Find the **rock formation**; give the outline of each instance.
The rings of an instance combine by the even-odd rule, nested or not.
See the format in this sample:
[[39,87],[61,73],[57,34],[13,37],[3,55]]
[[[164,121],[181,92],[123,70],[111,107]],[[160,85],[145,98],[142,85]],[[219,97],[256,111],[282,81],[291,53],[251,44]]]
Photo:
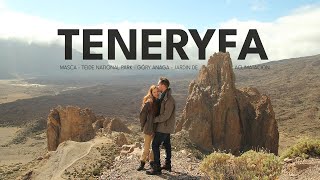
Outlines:
[[235,154],[253,148],[264,148],[276,154],[278,153],[279,136],[277,124],[269,96],[259,94],[258,89],[252,88],[235,89],[235,76],[232,67],[232,62],[229,53],[223,53],[219,52],[210,57],[206,66],[202,66],[196,80],[191,82],[189,86],[189,93],[186,105],[183,112],[182,118],[177,127],[177,131],[184,129],[189,132],[189,136],[192,142],[202,149],[208,151],[215,149],[230,151]]
[[109,134],[113,132],[118,132],[131,133],[131,131],[120,119],[116,118],[106,118],[103,116],[97,116],[96,121],[97,122],[93,123],[93,127],[96,133],[107,133]]
[[106,119],[103,124],[104,130],[106,132],[111,133],[113,131],[118,132],[131,133],[130,129],[128,129],[128,128],[120,119],[116,118],[111,118],[113,119]]
[[48,116],[47,125],[47,139],[48,151],[52,151],[56,150],[59,144],[67,140],[71,140],[79,142],[82,142],[90,140],[94,138],[95,134],[92,123],[96,121],[96,118],[93,112],[89,109],[81,109],[78,107],[68,106],[65,108],[58,106],[57,108],[52,109]]
[[128,141],[124,133],[119,133],[118,135],[117,133],[113,139],[113,143],[121,147],[122,146],[129,143],[128,142]]
[[122,150],[120,152],[120,156],[126,156],[130,154],[131,155],[138,155],[136,156],[140,157],[142,153],[142,147],[141,143],[137,142],[133,143],[135,144],[128,145],[126,144],[122,146]]
[[104,130],[104,128],[106,128],[110,122],[110,119],[103,117],[105,116],[99,115],[96,118],[96,122],[93,123],[93,127],[96,133],[101,132],[105,131]]

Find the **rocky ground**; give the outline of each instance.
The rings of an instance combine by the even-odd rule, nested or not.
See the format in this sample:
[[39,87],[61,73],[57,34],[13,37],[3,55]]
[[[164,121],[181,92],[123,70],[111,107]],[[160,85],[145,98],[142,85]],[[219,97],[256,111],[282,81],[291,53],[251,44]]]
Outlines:
[[[200,160],[194,157],[185,150],[177,151],[179,152],[174,151],[172,157],[172,172],[170,172],[163,170],[161,175],[155,176],[147,175],[145,171],[150,170],[150,166],[148,162],[144,171],[137,171],[136,169],[139,165],[139,156],[131,155],[118,158],[111,167],[112,168],[103,173],[100,177],[100,179],[148,179],[152,180],[161,179],[184,179],[188,180],[199,179],[206,179],[203,173],[198,170]],[[161,151],[162,156],[161,157],[163,161],[165,157],[164,150]]]
[[[124,157],[115,162],[111,169],[110,169],[102,174],[99,179],[209,179],[203,173],[198,170],[200,160],[193,158],[189,158],[183,151],[173,152],[173,172],[163,171],[163,175],[155,176],[146,175],[144,171],[136,171],[138,164],[137,162],[139,161],[138,157],[132,156]],[[284,162],[283,170],[279,178],[281,180],[289,180],[293,179],[306,180],[315,180],[319,179],[320,175],[320,159],[298,159],[288,162]],[[147,170],[150,168],[148,164],[145,169]],[[161,153],[164,154],[164,152]]]
[[320,176],[320,159],[311,158],[309,159],[296,158],[294,159],[285,159],[285,164],[284,164],[282,173],[280,177],[281,180],[291,180],[295,179],[308,180],[318,180]]
[[[83,87],[81,83],[75,85],[47,86],[38,86],[42,84],[36,81],[30,84],[23,81],[0,81],[0,122],[1,126],[0,133],[0,179],[14,179],[20,176],[35,179],[37,174],[44,173],[42,167],[60,167],[59,173],[63,179],[81,179],[80,176],[92,179],[102,179],[115,178],[122,179],[122,176],[133,177],[137,179],[151,179],[143,173],[135,170],[138,164],[138,157],[132,155],[115,158],[120,155],[119,145],[112,141],[103,144],[92,140],[89,144],[65,143],[64,149],[51,154],[47,154],[45,129],[47,124],[47,116],[50,110],[58,105],[77,105],[81,107],[90,107],[96,113],[119,118],[125,122],[135,134],[140,130],[135,126],[139,123],[137,117],[141,102],[141,98],[150,84],[157,81],[157,77],[146,79],[142,82],[134,81],[145,77],[131,77],[121,81],[120,78],[110,83],[69,91],[63,91],[70,87]],[[261,92],[270,96],[271,102],[279,128],[280,139],[279,146],[279,154],[294,143],[301,137],[306,137],[320,138],[319,124],[320,120],[320,97],[319,90],[320,84],[319,77],[320,55],[315,56],[298,58],[269,63],[271,69],[263,70],[235,70],[237,88],[251,86],[256,87]],[[197,151],[191,153],[198,158],[189,157],[189,154],[181,150],[194,150],[194,147],[178,147],[173,151],[173,173],[166,172],[161,176],[151,177],[157,179],[179,179],[187,177],[197,179],[206,178],[197,170],[201,157]],[[280,179],[318,179],[320,170],[319,159],[311,159],[287,161],[284,165],[283,172]],[[172,76],[174,93],[177,103],[177,119],[181,119],[182,110],[185,104],[190,80],[195,78],[191,75],[185,77]],[[127,137],[129,145],[137,141],[142,143],[143,139],[138,136]],[[70,153],[78,151],[77,147],[82,147],[83,152],[69,159],[65,157]],[[178,142],[184,139],[179,136],[178,141],[173,141],[173,146],[179,146]],[[65,163],[56,163],[63,159]],[[36,120],[35,124],[28,124]],[[27,139],[22,140],[23,136]]]
[[[177,134],[172,137],[173,152],[172,163],[172,172],[164,171],[162,175],[156,176],[152,176],[146,175],[145,171],[151,168],[147,163],[145,170],[140,172],[136,170],[139,164],[139,157],[142,151],[143,140],[136,134],[125,134],[126,140],[118,141],[120,133],[113,133],[110,135],[98,135],[93,139],[87,142],[79,142],[67,141],[59,145],[58,150],[48,153],[42,144],[36,144],[32,147],[29,143],[30,140],[26,142],[30,146],[23,145],[24,147],[20,146],[27,154],[20,157],[25,157],[28,153],[30,157],[29,162],[5,164],[0,165],[0,179],[45,179],[43,177],[57,179],[209,179],[198,169],[201,162],[200,158],[191,146],[187,147],[183,134]],[[290,179],[318,179],[320,170],[320,159],[311,158],[307,159],[296,158],[294,159],[285,159],[282,173],[279,179],[283,180]],[[134,148],[133,152],[123,153],[121,146],[126,142],[131,147],[136,140],[139,145]],[[13,149],[19,149],[18,145],[11,145],[1,148]],[[165,158],[165,151],[161,149],[161,156],[162,162]],[[43,139],[42,143],[47,143]],[[135,129],[133,126],[131,129]]]
[[[25,143],[17,144],[13,144],[7,143],[1,146],[0,149],[0,180],[12,179],[16,178],[22,174],[31,170],[41,162],[46,153],[46,143],[45,134],[40,134],[36,136],[28,138]],[[2,131],[5,128],[1,128]]]

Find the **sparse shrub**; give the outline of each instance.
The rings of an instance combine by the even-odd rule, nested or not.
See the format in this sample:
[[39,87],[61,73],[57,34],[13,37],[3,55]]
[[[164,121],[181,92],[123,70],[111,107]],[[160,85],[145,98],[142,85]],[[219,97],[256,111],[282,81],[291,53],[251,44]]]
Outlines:
[[200,170],[206,174],[212,179],[275,179],[281,174],[282,165],[279,157],[278,157],[273,154],[262,151],[258,152],[251,150],[241,155],[242,156],[237,157],[229,153],[217,152],[212,153],[204,159],[200,165]]
[[100,174],[100,169],[99,168],[95,168],[92,173],[94,176],[99,176]]
[[306,138],[299,140],[296,144],[289,148],[282,154],[281,159],[290,158],[301,157],[305,159],[310,157],[320,157],[320,140],[318,139],[313,139]]
[[231,166],[231,162],[233,162],[234,156],[231,154],[222,153],[218,152],[214,152],[205,158],[200,165],[200,170],[205,173],[212,179],[228,179],[226,178],[233,176],[230,174],[228,174],[232,171],[228,170]]
[[70,175],[70,172],[66,170],[64,172],[65,175]]

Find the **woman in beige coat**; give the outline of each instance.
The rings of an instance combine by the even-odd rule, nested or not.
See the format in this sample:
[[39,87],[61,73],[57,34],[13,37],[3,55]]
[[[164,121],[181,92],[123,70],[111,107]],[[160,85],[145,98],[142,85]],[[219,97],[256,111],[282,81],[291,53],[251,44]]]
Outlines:
[[153,121],[156,116],[159,115],[159,101],[158,96],[159,98],[159,93],[158,89],[156,85],[152,85],[149,89],[147,94],[143,99],[142,104],[142,108],[140,114],[141,131],[143,131],[144,135],[144,147],[143,152],[140,159],[140,165],[138,169],[136,170],[140,171],[144,169],[145,164],[147,160],[149,160],[151,167],[153,164],[154,158],[152,150],[150,150],[150,147],[154,136],[154,132],[156,127]]

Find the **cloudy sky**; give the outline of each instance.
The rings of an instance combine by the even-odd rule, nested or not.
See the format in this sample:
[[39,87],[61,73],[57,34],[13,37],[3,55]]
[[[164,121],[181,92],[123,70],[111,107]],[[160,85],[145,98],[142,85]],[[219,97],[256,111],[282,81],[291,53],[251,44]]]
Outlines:
[[[107,29],[118,28],[126,43],[128,43],[129,29],[146,29],[154,28],[163,29],[161,36],[150,38],[156,40],[160,40],[165,44],[165,29],[179,28],[186,30],[190,28],[196,29],[203,35],[207,29],[221,29],[225,28],[236,29],[238,34],[234,36],[228,36],[227,40],[236,40],[237,48],[226,48],[230,52],[235,64],[239,63],[254,64],[266,62],[260,59],[258,54],[248,55],[245,61],[236,61],[242,47],[244,40],[249,29],[257,29],[269,59],[269,61],[302,56],[320,54],[320,3],[314,0],[279,1],[273,0],[229,0],[216,2],[212,1],[189,1],[183,0],[169,1],[139,0],[135,1],[113,0],[102,0],[82,1],[70,0],[66,1],[58,0],[54,1],[32,0],[25,1],[19,0],[0,0],[0,20],[1,24],[0,33],[0,39],[18,39],[28,42],[49,44],[53,43],[64,44],[64,36],[57,36],[57,29],[68,28],[84,29],[93,28],[104,29],[104,35],[91,37],[93,41],[103,41],[103,48],[92,48],[93,51],[105,53],[103,58],[107,58]],[[187,46],[184,48],[191,61],[198,61],[198,49],[190,36]],[[207,57],[218,50],[218,32],[215,32],[206,50]],[[81,52],[82,46],[81,31],[79,36],[74,38],[73,47]],[[138,59],[141,57],[139,51],[141,45],[139,31],[137,37]],[[150,51],[162,53],[165,60],[165,46],[160,49],[153,49]],[[117,50],[116,58],[123,59],[122,51]],[[176,61],[181,61],[175,52]]]

